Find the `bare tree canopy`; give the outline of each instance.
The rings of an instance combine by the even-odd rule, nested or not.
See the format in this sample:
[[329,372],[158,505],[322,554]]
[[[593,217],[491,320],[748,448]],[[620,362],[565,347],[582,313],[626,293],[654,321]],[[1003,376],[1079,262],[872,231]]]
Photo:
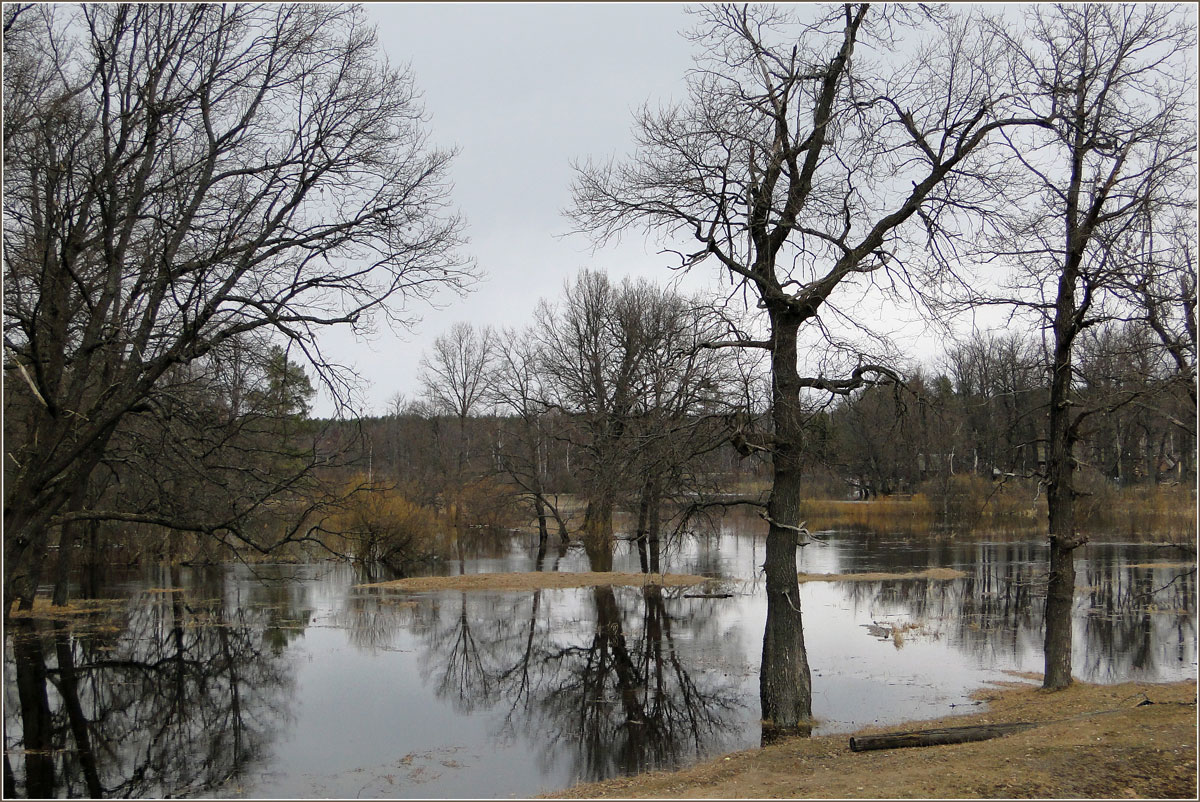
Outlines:
[[357,9],[338,5],[135,5],[5,7],[4,72],[4,322],[6,405],[16,393],[29,395],[29,427],[6,452],[6,565],[19,568],[29,547],[38,548],[59,509],[87,478],[124,416],[145,411],[163,374],[249,332],[270,330],[292,342],[336,396],[345,399],[346,377],[323,359],[315,337],[321,329],[337,323],[361,329],[376,319],[405,323],[409,301],[426,297],[438,287],[464,288],[474,269],[459,253],[461,221],[448,207],[450,153],[429,147],[413,76],[378,59],[376,38]]
[[459,322],[434,340],[431,351],[421,358],[421,381],[425,396],[435,411],[464,419],[479,412],[487,397],[487,378],[495,347],[494,334],[488,326],[478,329],[467,323]]
[[1033,309],[1041,321],[1050,357],[1046,481],[1051,553],[1045,641],[1045,687],[1058,689],[1071,683],[1071,617],[1075,578],[1072,551],[1086,540],[1076,533],[1074,476],[1081,423],[1105,405],[1089,410],[1080,404],[1080,378],[1075,353],[1086,330],[1118,320],[1145,320],[1155,332],[1186,382],[1194,378],[1194,301],[1187,296],[1194,292],[1194,221],[1189,235],[1178,223],[1183,216],[1194,219],[1196,169],[1195,76],[1187,61],[1195,46],[1195,26],[1180,10],[1165,6],[1083,4],[1030,7],[1019,26],[991,25],[1003,40],[1012,90],[1008,103],[1020,114],[1043,118],[1044,123],[1005,131],[1006,151],[1014,172],[1003,190],[1004,211],[994,218],[996,234],[984,240],[992,258],[1011,267],[1013,280],[1008,297],[969,292],[969,303],[998,303]]
[[[885,366],[860,364],[849,379],[800,377],[797,336],[805,324],[821,326],[821,316],[839,314],[829,300],[837,288],[907,280],[906,248],[918,242],[927,252],[950,240],[956,216],[991,198],[992,175],[977,154],[993,133],[1006,126],[1040,122],[1039,118],[997,115],[1000,91],[990,72],[1002,41],[966,16],[935,9],[849,5],[792,10],[766,6],[711,5],[698,9],[695,40],[703,49],[688,79],[688,101],[674,106],[642,110],[635,119],[636,152],[625,161],[578,167],[571,213],[581,229],[602,242],[639,227],[665,238],[690,237],[699,248],[680,257],[683,269],[714,259],[770,322],[766,338],[735,333],[720,344],[768,350],[772,358],[772,430],[767,447],[774,461],[766,566],[768,609],[761,677],[763,720],[787,730],[811,719],[811,689],[800,618],[795,555],[805,418],[800,395],[808,387],[843,393],[889,377]],[[897,47],[933,14],[937,25],[906,59]]]

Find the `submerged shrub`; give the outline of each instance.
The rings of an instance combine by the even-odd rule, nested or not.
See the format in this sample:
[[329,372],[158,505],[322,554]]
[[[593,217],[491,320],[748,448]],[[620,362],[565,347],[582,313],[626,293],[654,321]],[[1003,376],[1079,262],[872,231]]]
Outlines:
[[434,513],[410,500],[394,487],[361,482],[352,485],[353,490],[338,512],[326,522],[326,546],[359,562],[383,564],[403,574],[410,565],[446,555],[447,539]]
[[517,507],[512,489],[491,478],[486,477],[466,482],[460,487],[448,490],[446,494],[446,507],[451,519],[461,526],[508,529],[524,521]]

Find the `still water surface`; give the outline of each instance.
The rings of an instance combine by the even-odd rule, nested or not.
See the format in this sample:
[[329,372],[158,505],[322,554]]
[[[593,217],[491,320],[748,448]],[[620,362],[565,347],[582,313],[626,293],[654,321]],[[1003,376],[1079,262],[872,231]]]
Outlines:
[[[757,671],[766,606],[762,584],[763,538],[728,532],[684,543],[668,555],[668,570],[722,578],[729,598],[693,598],[694,588],[606,588],[503,592],[399,592],[355,587],[362,579],[351,567],[332,563],[161,570],[107,588],[103,596],[131,596],[116,616],[89,626],[41,623],[36,633],[11,630],[5,658],[6,780],[27,795],[322,797],[522,797],[623,773],[673,767],[759,743]],[[832,532],[829,541],[801,549],[801,570],[810,574],[960,568],[964,579],[806,582],[801,590],[819,735],[973,710],[970,692],[1010,671],[1040,671],[1045,549],[1040,544],[1000,542],[914,544],[884,536]],[[1195,575],[1160,548],[1092,543],[1078,552],[1074,675],[1089,682],[1168,681],[1196,677]],[[530,541],[522,538],[445,568],[452,573],[537,570]],[[584,551],[571,549],[542,561],[547,570],[589,570]],[[618,544],[613,569],[637,571],[637,552]]]

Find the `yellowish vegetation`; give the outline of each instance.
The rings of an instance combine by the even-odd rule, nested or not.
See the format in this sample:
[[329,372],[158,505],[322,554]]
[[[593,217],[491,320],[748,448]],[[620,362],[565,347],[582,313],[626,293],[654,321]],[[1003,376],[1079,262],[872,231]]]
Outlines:
[[872,572],[829,574],[813,574],[801,573],[797,575],[800,582],[832,581],[874,581],[928,579],[937,580],[951,580],[967,576],[965,572],[957,569],[941,567],[936,567],[913,572]]
[[519,522],[516,510],[511,500],[513,493],[493,479],[481,478],[447,491],[445,500],[450,519],[461,525],[506,528],[512,528]]
[[360,476],[350,487],[362,486],[368,488],[350,496],[342,509],[327,522],[327,528],[334,533],[325,535],[325,543],[336,551],[349,554],[360,560],[399,563],[447,551],[447,536],[433,512],[417,505],[395,490],[363,483]]
[[10,609],[10,618],[51,619],[67,619],[107,612],[123,607],[127,601],[122,599],[88,599],[70,600],[65,606],[54,606],[49,597],[39,596],[34,599],[32,610],[18,610],[16,601]]
[[[996,484],[978,476],[963,475],[926,483],[911,495],[896,494],[863,501],[810,497],[801,501],[800,514],[810,529],[858,528],[882,532],[976,534],[1034,537],[1045,534],[1047,519],[1045,494],[1032,480],[1014,480]],[[1119,488],[1104,480],[1086,485],[1077,503],[1079,530],[1094,537],[1113,537],[1148,542],[1190,542],[1195,539],[1197,506],[1194,488],[1185,486],[1149,485]]]
[[656,574],[605,572],[532,572],[522,573],[469,574],[441,577],[418,577],[355,586],[359,588],[375,587],[409,591],[447,590],[518,590],[612,586],[662,586],[671,587],[699,585],[713,580],[702,576],[681,574]]
[[1080,528],[1089,532],[1104,532],[1141,541],[1158,542],[1195,542],[1197,526],[1195,489],[1191,486],[1177,485],[1143,485],[1120,488],[1104,483],[1087,489],[1088,495],[1081,496],[1077,503]]
[[918,494],[913,496],[889,496],[868,501],[856,501],[825,499],[806,499],[801,502],[800,515],[807,523],[809,529],[831,529],[849,527],[862,527],[879,530],[895,529],[925,531],[931,528],[935,522],[934,512],[925,495]]

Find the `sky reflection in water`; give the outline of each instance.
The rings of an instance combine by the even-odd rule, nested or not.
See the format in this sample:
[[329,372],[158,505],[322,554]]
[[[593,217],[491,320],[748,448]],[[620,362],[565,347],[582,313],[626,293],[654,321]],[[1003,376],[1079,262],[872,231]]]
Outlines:
[[[172,579],[185,593],[140,595],[118,630],[56,640],[48,630],[7,655],[6,734],[10,750],[24,730],[14,659],[48,666],[48,725],[40,739],[60,750],[56,759],[11,757],[17,790],[63,789],[64,773],[78,792],[98,784],[107,793],[306,797],[522,797],[592,779],[678,765],[758,743],[757,669],[765,610],[760,571],[765,549],[761,538],[727,534],[686,544],[669,556],[671,570],[725,577],[732,598],[688,598],[689,588],[606,588],[525,592],[440,592],[409,594],[352,587],[358,579],[346,565],[267,566],[182,570]],[[819,734],[950,714],[987,680],[1012,679],[1002,671],[1040,671],[1045,548],[1029,543],[943,543],[916,546],[885,537],[845,534],[801,550],[801,571],[819,573],[959,568],[968,574],[962,579],[806,583],[801,588]],[[1186,568],[1136,566],[1166,559],[1161,549],[1093,544],[1082,550],[1076,606],[1075,676],[1090,681],[1171,680],[1196,677],[1195,577],[1176,579]],[[80,669],[79,715],[94,720],[95,766],[73,750],[60,658]],[[534,570],[533,548],[521,541],[501,555],[468,560],[466,572]],[[587,556],[574,549],[549,559],[562,570],[588,570]],[[637,570],[637,554],[620,543],[613,570]]]

